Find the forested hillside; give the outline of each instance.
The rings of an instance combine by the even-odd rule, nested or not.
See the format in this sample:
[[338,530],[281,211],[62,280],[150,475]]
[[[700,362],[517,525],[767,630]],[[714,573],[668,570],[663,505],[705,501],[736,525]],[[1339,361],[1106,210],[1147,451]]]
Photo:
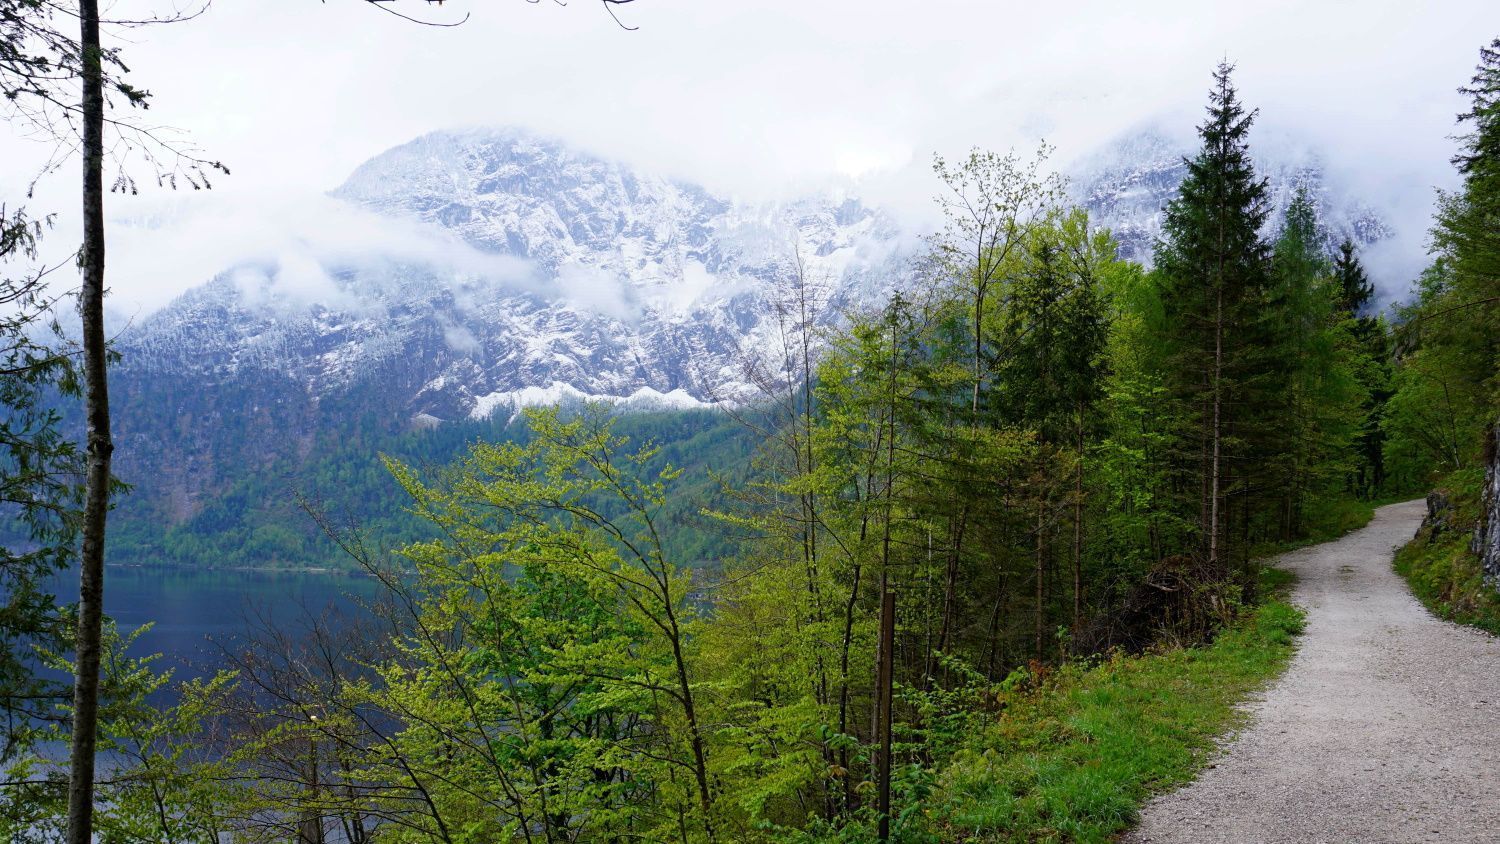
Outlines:
[[[383,455],[413,466],[434,467],[454,462],[475,442],[527,441],[526,421],[503,414],[484,420],[390,433],[381,425],[319,437],[304,459],[286,455],[249,471],[230,472],[228,482],[188,518],[177,520],[162,511],[156,497],[125,508],[110,544],[115,562],[132,565],[170,565],[202,568],[355,569],[358,565],[342,552],[314,515],[344,526],[357,525],[368,542],[388,549],[431,534],[430,526],[409,512],[410,500],[380,460]],[[618,416],[617,433],[637,443],[657,442],[663,445],[653,467],[672,465],[684,471],[679,493],[672,498],[666,519],[673,556],[695,565],[730,554],[731,542],[706,523],[699,510],[723,500],[723,485],[745,480],[754,446],[750,433],[738,422],[712,410],[630,413]]]

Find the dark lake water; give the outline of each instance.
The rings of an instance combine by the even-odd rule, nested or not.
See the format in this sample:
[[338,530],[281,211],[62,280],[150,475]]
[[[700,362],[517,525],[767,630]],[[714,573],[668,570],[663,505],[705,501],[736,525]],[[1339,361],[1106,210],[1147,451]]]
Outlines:
[[[169,568],[110,567],[106,568],[104,609],[125,634],[147,623],[155,624],[129,649],[132,656],[161,653],[156,669],[175,668],[175,679],[187,679],[211,674],[223,665],[222,650],[266,620],[296,628],[309,613],[316,615],[330,608],[347,614],[361,611],[361,603],[378,595],[381,586],[373,578],[345,574]],[[59,602],[76,601],[76,575],[58,580],[55,591]]]

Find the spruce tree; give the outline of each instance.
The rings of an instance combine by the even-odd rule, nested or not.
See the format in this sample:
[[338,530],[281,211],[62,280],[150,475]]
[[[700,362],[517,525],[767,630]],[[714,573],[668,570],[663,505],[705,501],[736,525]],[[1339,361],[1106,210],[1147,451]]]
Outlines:
[[1391,395],[1389,338],[1386,324],[1381,317],[1369,315],[1374,289],[1357,254],[1355,244],[1347,237],[1341,244],[1332,266],[1340,297],[1339,305],[1345,319],[1350,321],[1350,331],[1357,346],[1359,379],[1367,394],[1361,427],[1355,446],[1355,463],[1349,486],[1355,494],[1364,497],[1373,497],[1385,482],[1385,469],[1383,457],[1385,436],[1381,422],[1384,416],[1384,405]]
[[1225,551],[1228,500],[1246,475],[1246,456],[1237,443],[1242,414],[1240,395],[1254,368],[1256,312],[1267,285],[1269,251],[1259,232],[1267,217],[1266,182],[1255,175],[1246,140],[1257,111],[1246,112],[1231,81],[1233,67],[1226,62],[1216,67],[1206,118],[1198,131],[1203,146],[1194,158],[1186,160],[1187,172],[1176,197],[1167,207],[1156,258],[1167,317],[1168,387],[1180,417],[1179,444],[1187,490],[1196,487],[1201,556],[1214,573],[1228,575],[1228,557]]
[[1351,239],[1345,238],[1339,247],[1338,255],[1334,258],[1334,274],[1339,283],[1340,297],[1340,305],[1349,317],[1364,319],[1374,293],[1374,289],[1356,253],[1356,248]]
[[1256,421],[1251,437],[1266,473],[1260,483],[1276,500],[1275,524],[1278,537],[1286,541],[1300,534],[1303,502],[1307,494],[1317,424],[1313,396],[1328,350],[1322,340],[1332,315],[1324,284],[1331,272],[1318,235],[1316,212],[1305,188],[1298,188],[1287,208],[1281,231],[1273,246],[1272,271],[1265,308],[1259,313],[1265,342],[1260,351],[1263,357],[1251,390]]

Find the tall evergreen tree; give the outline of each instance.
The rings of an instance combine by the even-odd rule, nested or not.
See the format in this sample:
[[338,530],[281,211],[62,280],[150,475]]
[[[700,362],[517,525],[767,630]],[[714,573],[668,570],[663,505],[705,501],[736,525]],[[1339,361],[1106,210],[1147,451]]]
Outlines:
[[1459,381],[1460,389],[1471,394],[1479,408],[1479,430],[1464,447],[1480,454],[1488,474],[1481,497],[1481,518],[1473,545],[1489,575],[1500,570],[1500,455],[1495,444],[1500,443],[1500,37],[1480,49],[1480,60],[1470,83],[1459,90],[1470,98],[1471,107],[1458,118],[1472,127],[1454,161],[1464,181],[1460,192],[1442,197],[1433,239],[1436,251],[1451,261],[1451,290],[1441,311],[1429,315],[1441,324],[1442,358]]
[[1187,161],[1188,172],[1175,199],[1168,206],[1156,254],[1169,332],[1168,388],[1179,409],[1181,458],[1185,456],[1184,491],[1196,485],[1201,555],[1212,571],[1227,575],[1226,528],[1228,499],[1246,474],[1246,456],[1238,444],[1243,412],[1240,400],[1246,382],[1253,373],[1256,341],[1252,327],[1267,284],[1269,252],[1260,232],[1268,214],[1266,181],[1257,177],[1248,154],[1247,136],[1257,111],[1245,112],[1231,79],[1233,66],[1224,61],[1215,70],[1206,119],[1198,131],[1203,145],[1197,155]]

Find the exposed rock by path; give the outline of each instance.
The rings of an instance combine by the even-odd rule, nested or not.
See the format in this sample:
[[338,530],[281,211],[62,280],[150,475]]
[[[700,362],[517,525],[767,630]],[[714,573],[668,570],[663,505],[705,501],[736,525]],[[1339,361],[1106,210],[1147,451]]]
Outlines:
[[1133,844],[1294,842],[1311,844],[1453,842],[1500,842],[1500,639],[1434,618],[1420,605],[1391,566],[1393,550],[1412,537],[1424,513],[1423,501],[1381,507],[1369,526],[1342,539],[1287,554],[1279,564],[1300,576],[1293,599],[1308,612],[1308,627],[1288,672],[1250,708],[1251,723],[1197,781],[1146,806],[1140,826],[1122,839]]

